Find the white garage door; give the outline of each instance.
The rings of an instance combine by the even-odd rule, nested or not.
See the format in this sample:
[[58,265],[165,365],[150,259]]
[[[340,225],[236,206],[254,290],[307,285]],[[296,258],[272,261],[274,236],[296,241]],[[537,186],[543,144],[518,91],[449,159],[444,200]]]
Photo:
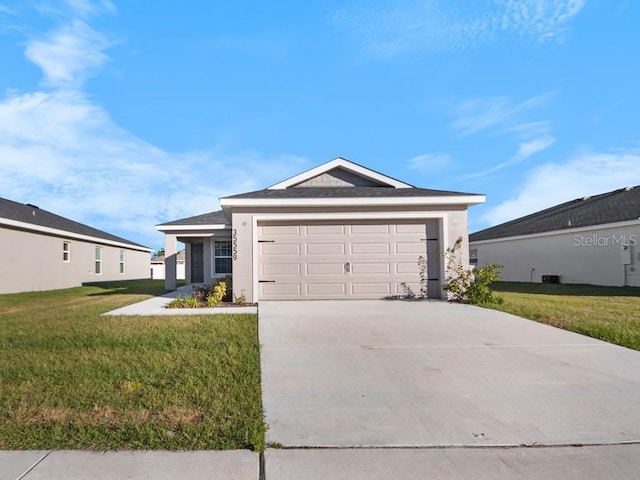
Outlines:
[[[259,296],[260,300],[279,299],[306,299],[377,298],[404,293],[400,283],[405,283],[416,293],[420,291],[418,259],[427,255],[427,240],[427,225],[423,223],[362,223],[344,224],[311,223],[307,224],[259,224]],[[433,265],[429,265],[429,270],[433,271]]]

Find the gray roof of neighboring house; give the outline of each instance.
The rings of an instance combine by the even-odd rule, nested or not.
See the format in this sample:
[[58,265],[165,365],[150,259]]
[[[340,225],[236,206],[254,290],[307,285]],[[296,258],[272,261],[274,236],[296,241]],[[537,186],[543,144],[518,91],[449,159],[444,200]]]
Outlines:
[[221,224],[230,225],[230,221],[222,210],[211,212],[195,216],[177,220],[157,225],[160,226],[168,226],[191,225],[219,225]]
[[0,218],[31,224],[35,226],[46,227],[63,231],[75,234],[90,236],[95,238],[117,242],[137,247],[148,248],[139,244],[80,223],[60,216],[39,208],[33,205],[19,203],[8,199],[0,198]]
[[470,241],[478,241],[525,235],[627,221],[640,219],[640,186],[636,186],[617,190],[602,194],[573,200],[505,223],[470,234]]
[[306,187],[304,188],[266,189],[224,197],[224,199],[286,199],[309,198],[366,198],[395,197],[448,196],[473,195],[466,193],[418,188],[369,187]]

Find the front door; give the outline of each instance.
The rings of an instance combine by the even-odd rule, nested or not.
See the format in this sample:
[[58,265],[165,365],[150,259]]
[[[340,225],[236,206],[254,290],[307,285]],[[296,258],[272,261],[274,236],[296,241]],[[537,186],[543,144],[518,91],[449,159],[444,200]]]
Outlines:
[[191,244],[191,283],[204,283],[204,257],[203,244]]

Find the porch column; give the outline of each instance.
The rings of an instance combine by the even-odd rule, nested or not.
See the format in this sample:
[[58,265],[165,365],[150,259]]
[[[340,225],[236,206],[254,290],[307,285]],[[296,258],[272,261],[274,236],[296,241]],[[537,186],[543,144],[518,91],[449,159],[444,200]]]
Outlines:
[[177,235],[169,234],[165,234],[165,290],[177,290]]

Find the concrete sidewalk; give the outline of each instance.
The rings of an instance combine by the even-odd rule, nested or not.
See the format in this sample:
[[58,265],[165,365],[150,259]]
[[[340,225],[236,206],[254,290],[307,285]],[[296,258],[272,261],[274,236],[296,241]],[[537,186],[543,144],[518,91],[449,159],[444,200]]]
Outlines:
[[0,451],[0,480],[120,480],[124,479],[137,480],[149,479],[160,480],[243,480],[259,478],[259,455],[249,451],[200,451],[190,452],[144,451],[95,452],[77,451]]
[[185,452],[152,451],[100,452],[70,451],[0,451],[0,480],[198,480],[389,480],[410,480],[426,478],[433,480],[455,480],[471,478],[475,480],[600,480],[628,480],[640,476],[640,444],[574,447],[500,448],[328,449],[267,449],[262,463],[259,454],[247,451],[207,451]]
[[221,314],[230,313],[237,314],[248,313],[257,314],[257,306],[220,307],[212,308],[189,308],[169,309],[165,306],[179,295],[182,297],[193,294],[193,289],[192,285],[187,285],[178,288],[176,291],[169,292],[163,295],[146,300],[105,313],[102,315],[147,316],[170,315],[188,315]]

